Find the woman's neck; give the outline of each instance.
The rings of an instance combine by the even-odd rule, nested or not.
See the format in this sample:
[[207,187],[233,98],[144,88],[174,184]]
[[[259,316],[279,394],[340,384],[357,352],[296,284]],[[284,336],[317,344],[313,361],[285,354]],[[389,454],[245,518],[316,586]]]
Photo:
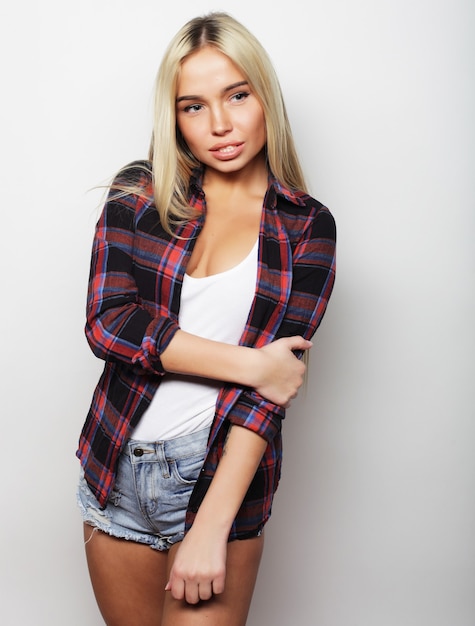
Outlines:
[[244,168],[238,171],[232,172],[222,172],[207,167],[204,172],[203,183],[203,188],[206,194],[221,194],[225,193],[230,195],[246,193],[246,195],[254,196],[258,195],[263,196],[267,188],[268,180],[268,169],[264,153],[261,154]]

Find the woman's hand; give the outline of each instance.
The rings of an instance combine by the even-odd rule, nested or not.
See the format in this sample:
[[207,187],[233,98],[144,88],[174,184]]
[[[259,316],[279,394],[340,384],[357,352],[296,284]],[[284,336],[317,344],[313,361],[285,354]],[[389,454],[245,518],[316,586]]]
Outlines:
[[226,568],[227,534],[223,533],[221,539],[213,526],[204,527],[194,524],[179,546],[177,551],[165,590],[170,592],[175,600],[184,600],[190,604],[195,604],[201,601],[209,600],[213,595],[222,593],[224,589]]
[[305,364],[294,355],[293,350],[309,350],[313,344],[299,336],[279,339],[258,350],[261,363],[256,372],[255,390],[268,400],[285,408],[289,406],[292,399],[296,397],[299,389],[303,382],[306,368]]

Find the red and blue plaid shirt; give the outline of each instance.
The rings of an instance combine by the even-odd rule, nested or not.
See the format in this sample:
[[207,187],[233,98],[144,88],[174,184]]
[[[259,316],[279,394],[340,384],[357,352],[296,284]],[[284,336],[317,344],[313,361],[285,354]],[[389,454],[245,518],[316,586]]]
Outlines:
[[[177,331],[181,287],[187,263],[205,218],[206,206],[201,184],[201,172],[196,172],[190,181],[189,204],[197,210],[197,216],[177,229],[176,237],[168,235],[161,227],[154,203],[151,176],[144,161],[128,171],[127,177],[144,189],[144,194],[118,197],[111,192],[96,227],[88,292],[86,335],[94,354],[105,361],[105,367],[94,393],[91,406],[81,434],[77,455],[81,460],[87,481],[101,506],[105,506],[114,483],[118,458],[130,433],[146,410],[164,374],[160,356]],[[270,174],[268,189],[264,200],[259,239],[258,276],[255,296],[240,344],[251,347],[261,347],[278,338],[295,335],[311,338],[323,317],[333,286],[335,274],[335,223],[329,211],[306,193],[287,190]],[[263,398],[252,389],[224,383],[217,402],[204,465],[191,497],[187,513],[187,529],[191,524],[216,470],[230,424],[236,424],[250,429],[266,439],[268,446],[231,529],[230,540],[258,535],[270,515],[273,497],[279,481],[282,455],[281,424],[285,410]]]

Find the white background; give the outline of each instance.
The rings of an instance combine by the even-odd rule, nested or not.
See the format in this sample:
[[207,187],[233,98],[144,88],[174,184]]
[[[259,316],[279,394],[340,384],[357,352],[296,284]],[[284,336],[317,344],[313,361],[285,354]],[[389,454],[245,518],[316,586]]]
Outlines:
[[87,577],[75,491],[78,466],[73,453],[101,365],[88,350],[83,334],[85,296],[91,240],[102,191],[87,191],[108,179],[121,165],[146,155],[150,132],[153,79],[165,46],[184,21],[210,9],[226,9],[248,26],[269,50],[281,80],[297,142],[313,194],[332,209],[339,227],[337,286],[313,350],[308,389],[291,408],[286,421],[284,474],[267,534],[266,550],[248,626],[472,626],[475,622],[475,437],[474,368],[475,6],[472,0],[275,0],[271,2],[183,0],[174,3],[145,0],[84,0],[77,2],[20,0],[3,4],[0,10],[1,152],[1,446],[0,621],[3,626],[93,626],[101,624]]

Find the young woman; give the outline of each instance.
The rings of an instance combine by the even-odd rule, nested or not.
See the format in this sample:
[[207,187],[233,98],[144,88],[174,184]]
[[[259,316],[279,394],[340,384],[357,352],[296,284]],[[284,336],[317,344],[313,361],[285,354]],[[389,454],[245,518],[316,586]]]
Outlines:
[[188,22],[169,45],[157,77],[155,123],[149,161],[134,162],[118,173],[97,226],[92,255],[86,333],[93,352],[106,362],[81,435],[78,453],[83,469],[78,495],[83,514],[86,551],[92,583],[101,613],[108,625],[175,626],[241,626],[245,624],[263,547],[263,528],[269,517],[281,467],[281,421],[302,383],[305,367],[300,359],[324,314],[334,281],[335,226],[330,212],[306,193],[279,86],[269,59],[259,43],[244,27],[226,14],[216,13]]

